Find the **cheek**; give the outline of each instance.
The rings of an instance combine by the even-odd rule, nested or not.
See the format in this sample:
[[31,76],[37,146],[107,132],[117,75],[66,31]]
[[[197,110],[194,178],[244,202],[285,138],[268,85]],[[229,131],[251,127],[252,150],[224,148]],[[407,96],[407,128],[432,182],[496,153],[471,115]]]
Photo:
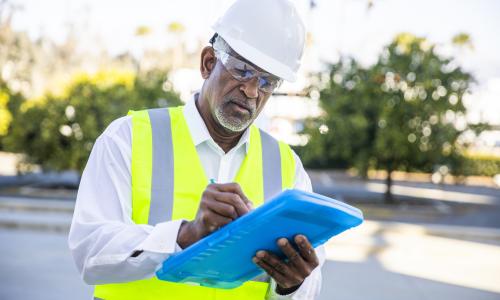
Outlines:
[[213,74],[210,76],[210,80],[213,94],[219,97],[227,94],[231,91],[238,86],[238,82],[227,72],[225,70],[219,63],[214,70]]
[[260,113],[263,109],[265,106],[265,105],[270,97],[270,95],[265,95],[267,96],[260,96],[262,97],[258,99],[257,107],[257,111],[260,115]]

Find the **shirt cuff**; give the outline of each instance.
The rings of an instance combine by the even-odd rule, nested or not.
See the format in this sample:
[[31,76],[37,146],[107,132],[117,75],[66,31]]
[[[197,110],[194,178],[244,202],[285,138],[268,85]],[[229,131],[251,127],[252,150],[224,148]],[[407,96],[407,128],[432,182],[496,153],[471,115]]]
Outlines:
[[158,253],[165,254],[171,254],[182,250],[177,243],[177,238],[179,230],[183,220],[176,220],[167,222],[159,223],[155,225],[153,229],[148,236],[142,243],[137,246],[136,251],[142,251]]
[[269,300],[283,300],[288,299],[286,300],[292,299],[293,296],[300,288],[293,292],[289,294],[285,295],[281,295],[276,292],[276,288],[277,284],[274,279],[271,278],[271,280],[269,288],[266,299]]

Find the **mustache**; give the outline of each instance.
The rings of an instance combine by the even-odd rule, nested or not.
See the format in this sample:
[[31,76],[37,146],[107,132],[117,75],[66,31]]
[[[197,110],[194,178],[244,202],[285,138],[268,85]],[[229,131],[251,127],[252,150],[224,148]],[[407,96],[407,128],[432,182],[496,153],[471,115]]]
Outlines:
[[228,97],[230,98],[226,98],[224,102],[225,104],[234,103],[246,109],[253,114],[256,110],[256,102],[254,101],[249,101],[241,99],[234,97]]

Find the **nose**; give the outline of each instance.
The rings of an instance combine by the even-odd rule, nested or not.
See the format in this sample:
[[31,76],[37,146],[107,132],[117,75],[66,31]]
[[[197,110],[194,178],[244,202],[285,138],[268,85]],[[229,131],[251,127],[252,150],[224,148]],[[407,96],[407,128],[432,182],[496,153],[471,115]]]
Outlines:
[[245,82],[242,82],[240,86],[240,90],[243,91],[248,98],[257,98],[258,96],[258,78],[255,77]]

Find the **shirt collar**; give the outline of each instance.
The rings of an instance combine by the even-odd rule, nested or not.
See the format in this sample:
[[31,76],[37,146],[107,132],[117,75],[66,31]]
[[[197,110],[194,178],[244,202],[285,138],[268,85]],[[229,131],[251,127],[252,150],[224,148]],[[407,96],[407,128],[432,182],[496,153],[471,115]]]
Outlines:
[[[197,146],[205,142],[216,144],[210,135],[205,123],[200,114],[196,106],[195,100],[197,96],[198,92],[196,92],[187,102],[184,108],[184,116],[192,138],[194,145]],[[250,133],[249,126],[244,132],[236,146],[232,149],[237,149],[243,145],[245,145],[245,152],[248,153],[249,146],[250,140]]]

